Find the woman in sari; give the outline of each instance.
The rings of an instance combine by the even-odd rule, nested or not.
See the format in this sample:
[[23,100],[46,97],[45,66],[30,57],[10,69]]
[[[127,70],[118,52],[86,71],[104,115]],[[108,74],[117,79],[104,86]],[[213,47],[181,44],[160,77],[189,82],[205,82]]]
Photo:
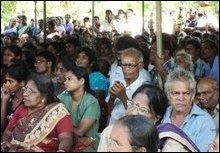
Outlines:
[[22,151],[40,152],[45,151],[45,152],[54,151],[60,152],[69,151],[73,144],[73,128],[71,119],[70,115],[63,105],[54,95],[54,91],[53,84],[50,78],[44,75],[40,74],[34,74],[29,77],[27,84],[23,89],[23,105],[19,106],[12,117],[2,136],[1,141],[1,151],[19,152]]

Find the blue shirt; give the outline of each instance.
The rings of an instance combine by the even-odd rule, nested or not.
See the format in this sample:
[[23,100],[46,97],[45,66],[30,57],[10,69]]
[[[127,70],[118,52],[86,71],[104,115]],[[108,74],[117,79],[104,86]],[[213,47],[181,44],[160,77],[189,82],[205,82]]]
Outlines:
[[[214,141],[216,134],[216,127],[214,121],[211,116],[200,108],[199,108],[194,102],[190,112],[185,119],[183,123],[180,127],[191,139],[197,146],[200,150],[202,152],[207,152],[209,149],[209,145]],[[171,119],[170,117],[172,112],[172,108],[170,105],[167,109],[162,121],[162,123],[171,123]]]
[[89,74],[89,79],[90,89],[94,91],[97,90],[101,90],[105,92],[105,98],[108,93],[109,83],[108,77],[107,79],[101,72],[93,72]]
[[202,60],[200,58],[198,59],[197,59],[195,63],[193,65],[194,68],[193,71],[194,74],[197,81],[200,77],[201,78],[204,77],[205,73],[205,69],[206,63]]
[[207,64],[205,68],[205,76],[211,76],[215,78],[215,79],[219,81],[219,56],[215,56],[215,58],[214,58],[212,66],[208,63],[205,64]]

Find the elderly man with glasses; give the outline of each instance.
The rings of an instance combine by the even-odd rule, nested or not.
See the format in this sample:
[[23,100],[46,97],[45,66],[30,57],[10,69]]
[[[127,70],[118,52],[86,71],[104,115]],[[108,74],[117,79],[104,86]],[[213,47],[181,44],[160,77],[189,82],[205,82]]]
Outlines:
[[121,117],[125,115],[125,112],[127,108],[127,100],[131,99],[131,97],[135,90],[147,80],[141,77],[140,78],[139,72],[143,67],[143,57],[142,53],[138,50],[134,48],[130,48],[123,50],[123,51],[121,55],[121,65],[124,76],[123,78],[118,78],[111,87],[109,93],[110,93],[110,97],[108,103],[108,104],[110,108],[111,116],[110,115],[109,125],[113,124],[116,121]]

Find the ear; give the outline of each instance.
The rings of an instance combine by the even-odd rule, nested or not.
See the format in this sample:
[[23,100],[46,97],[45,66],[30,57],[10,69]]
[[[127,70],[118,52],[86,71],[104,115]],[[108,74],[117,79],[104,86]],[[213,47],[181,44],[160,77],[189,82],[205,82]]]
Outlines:
[[141,71],[144,65],[143,61],[142,63],[141,61],[138,66],[139,70],[140,71]]
[[85,84],[85,80],[86,79],[82,78],[79,80],[81,85],[84,85]]

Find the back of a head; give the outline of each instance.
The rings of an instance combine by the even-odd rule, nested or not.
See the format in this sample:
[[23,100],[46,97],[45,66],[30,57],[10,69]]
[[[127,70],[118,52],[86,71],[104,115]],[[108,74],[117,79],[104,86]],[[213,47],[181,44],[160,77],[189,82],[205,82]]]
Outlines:
[[67,43],[72,44],[73,44],[75,48],[78,47],[82,46],[81,45],[79,38],[78,38],[74,36],[75,37],[70,37],[66,39],[65,44],[69,44]]
[[75,66],[75,62],[73,58],[74,57],[67,56],[63,56],[65,57],[61,57],[58,62],[61,62],[63,66],[65,69],[69,69]]
[[9,66],[6,73],[11,77],[17,81],[19,82],[24,81],[26,81],[29,74],[28,68],[27,67],[24,63],[20,62],[19,63],[13,64]]
[[[173,52],[174,46],[174,41],[172,39],[171,35],[167,33],[162,33],[162,49],[165,50],[169,50],[170,52],[169,51],[169,56],[170,58]],[[153,36],[151,43],[154,44],[152,43],[156,42],[156,36]]]
[[155,125],[146,117],[142,115],[128,115],[119,119],[116,124],[119,123],[120,123],[125,126],[129,129],[130,143],[133,146],[142,147],[146,148],[146,151],[149,152],[156,152],[158,151],[159,139],[159,134],[157,129]]
[[140,47],[138,41],[134,38],[130,36],[126,35],[124,36],[123,36],[119,38],[118,39],[115,45],[116,52],[117,51],[121,51],[128,48],[137,48],[135,49],[140,50]]

